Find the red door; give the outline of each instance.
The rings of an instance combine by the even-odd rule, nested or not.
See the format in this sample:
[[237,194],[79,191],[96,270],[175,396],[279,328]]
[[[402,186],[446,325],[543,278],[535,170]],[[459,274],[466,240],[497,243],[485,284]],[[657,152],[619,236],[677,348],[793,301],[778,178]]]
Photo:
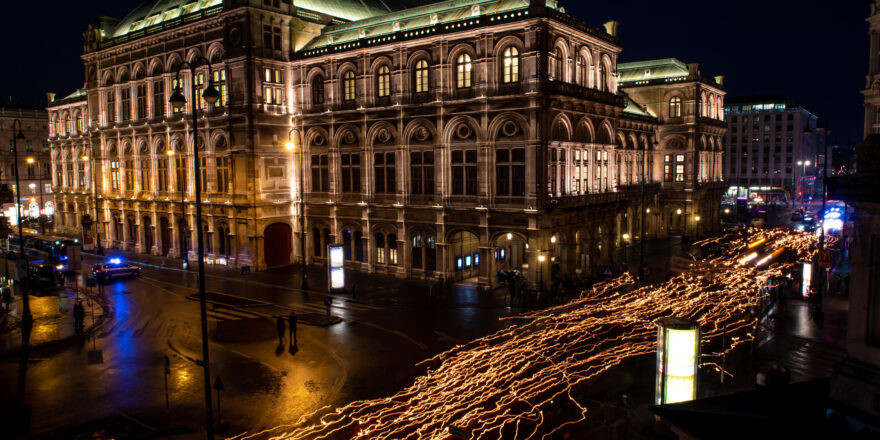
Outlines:
[[270,267],[286,265],[290,263],[290,256],[292,248],[292,231],[289,225],[282,223],[275,223],[270,225],[265,229],[264,236],[264,253],[267,266]]

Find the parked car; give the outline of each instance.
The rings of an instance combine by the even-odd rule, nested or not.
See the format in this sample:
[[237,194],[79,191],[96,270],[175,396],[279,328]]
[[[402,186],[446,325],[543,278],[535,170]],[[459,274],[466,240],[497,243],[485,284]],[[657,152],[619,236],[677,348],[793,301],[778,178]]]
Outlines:
[[140,267],[123,262],[118,259],[112,259],[107,263],[98,263],[93,266],[93,274],[94,278],[101,282],[105,282],[115,278],[128,277],[139,277],[141,272]]

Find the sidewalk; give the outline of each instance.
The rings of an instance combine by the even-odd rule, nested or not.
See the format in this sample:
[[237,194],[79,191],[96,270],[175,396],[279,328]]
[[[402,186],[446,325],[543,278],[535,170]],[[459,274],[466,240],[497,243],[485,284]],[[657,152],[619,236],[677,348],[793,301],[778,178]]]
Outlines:
[[[23,331],[21,324],[22,297],[17,288],[8,312],[0,316],[0,359],[20,353],[23,346],[29,353],[52,346],[71,341],[79,337],[74,328],[73,306],[76,300],[76,293],[66,288],[48,295],[30,295],[29,300],[33,323],[30,332]],[[100,298],[82,295],[81,300],[85,308],[84,329],[83,334],[89,334],[104,321],[106,306]]]

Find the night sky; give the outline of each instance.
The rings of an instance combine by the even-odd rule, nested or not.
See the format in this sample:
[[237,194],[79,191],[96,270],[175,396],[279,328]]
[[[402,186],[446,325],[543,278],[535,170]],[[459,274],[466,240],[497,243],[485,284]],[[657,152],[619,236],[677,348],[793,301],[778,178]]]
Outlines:
[[[620,21],[621,61],[674,57],[686,62],[699,62],[704,76],[724,75],[728,97],[748,95],[784,95],[829,121],[833,135],[841,144],[861,140],[863,120],[862,98],[859,92],[864,87],[868,56],[867,17],[872,0],[739,0],[735,1],[689,0],[668,1],[646,0],[559,0],[568,13],[588,23],[598,26],[610,18]],[[6,43],[3,53],[6,61],[0,72],[0,98],[35,104],[45,102],[45,92],[52,91],[63,97],[82,85],[82,33],[93,18],[99,15],[122,17],[139,4],[139,0],[109,0],[71,1],[50,0],[37,7],[31,2],[3,2],[4,25],[0,27],[0,36]]]

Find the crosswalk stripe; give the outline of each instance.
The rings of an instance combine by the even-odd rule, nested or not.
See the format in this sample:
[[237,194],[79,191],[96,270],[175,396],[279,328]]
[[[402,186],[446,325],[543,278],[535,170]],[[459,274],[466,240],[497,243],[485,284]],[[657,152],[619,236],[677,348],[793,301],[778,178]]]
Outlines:
[[262,316],[251,312],[225,308],[219,309],[215,308],[214,311],[218,311],[225,314],[237,316],[243,318],[257,318]]

